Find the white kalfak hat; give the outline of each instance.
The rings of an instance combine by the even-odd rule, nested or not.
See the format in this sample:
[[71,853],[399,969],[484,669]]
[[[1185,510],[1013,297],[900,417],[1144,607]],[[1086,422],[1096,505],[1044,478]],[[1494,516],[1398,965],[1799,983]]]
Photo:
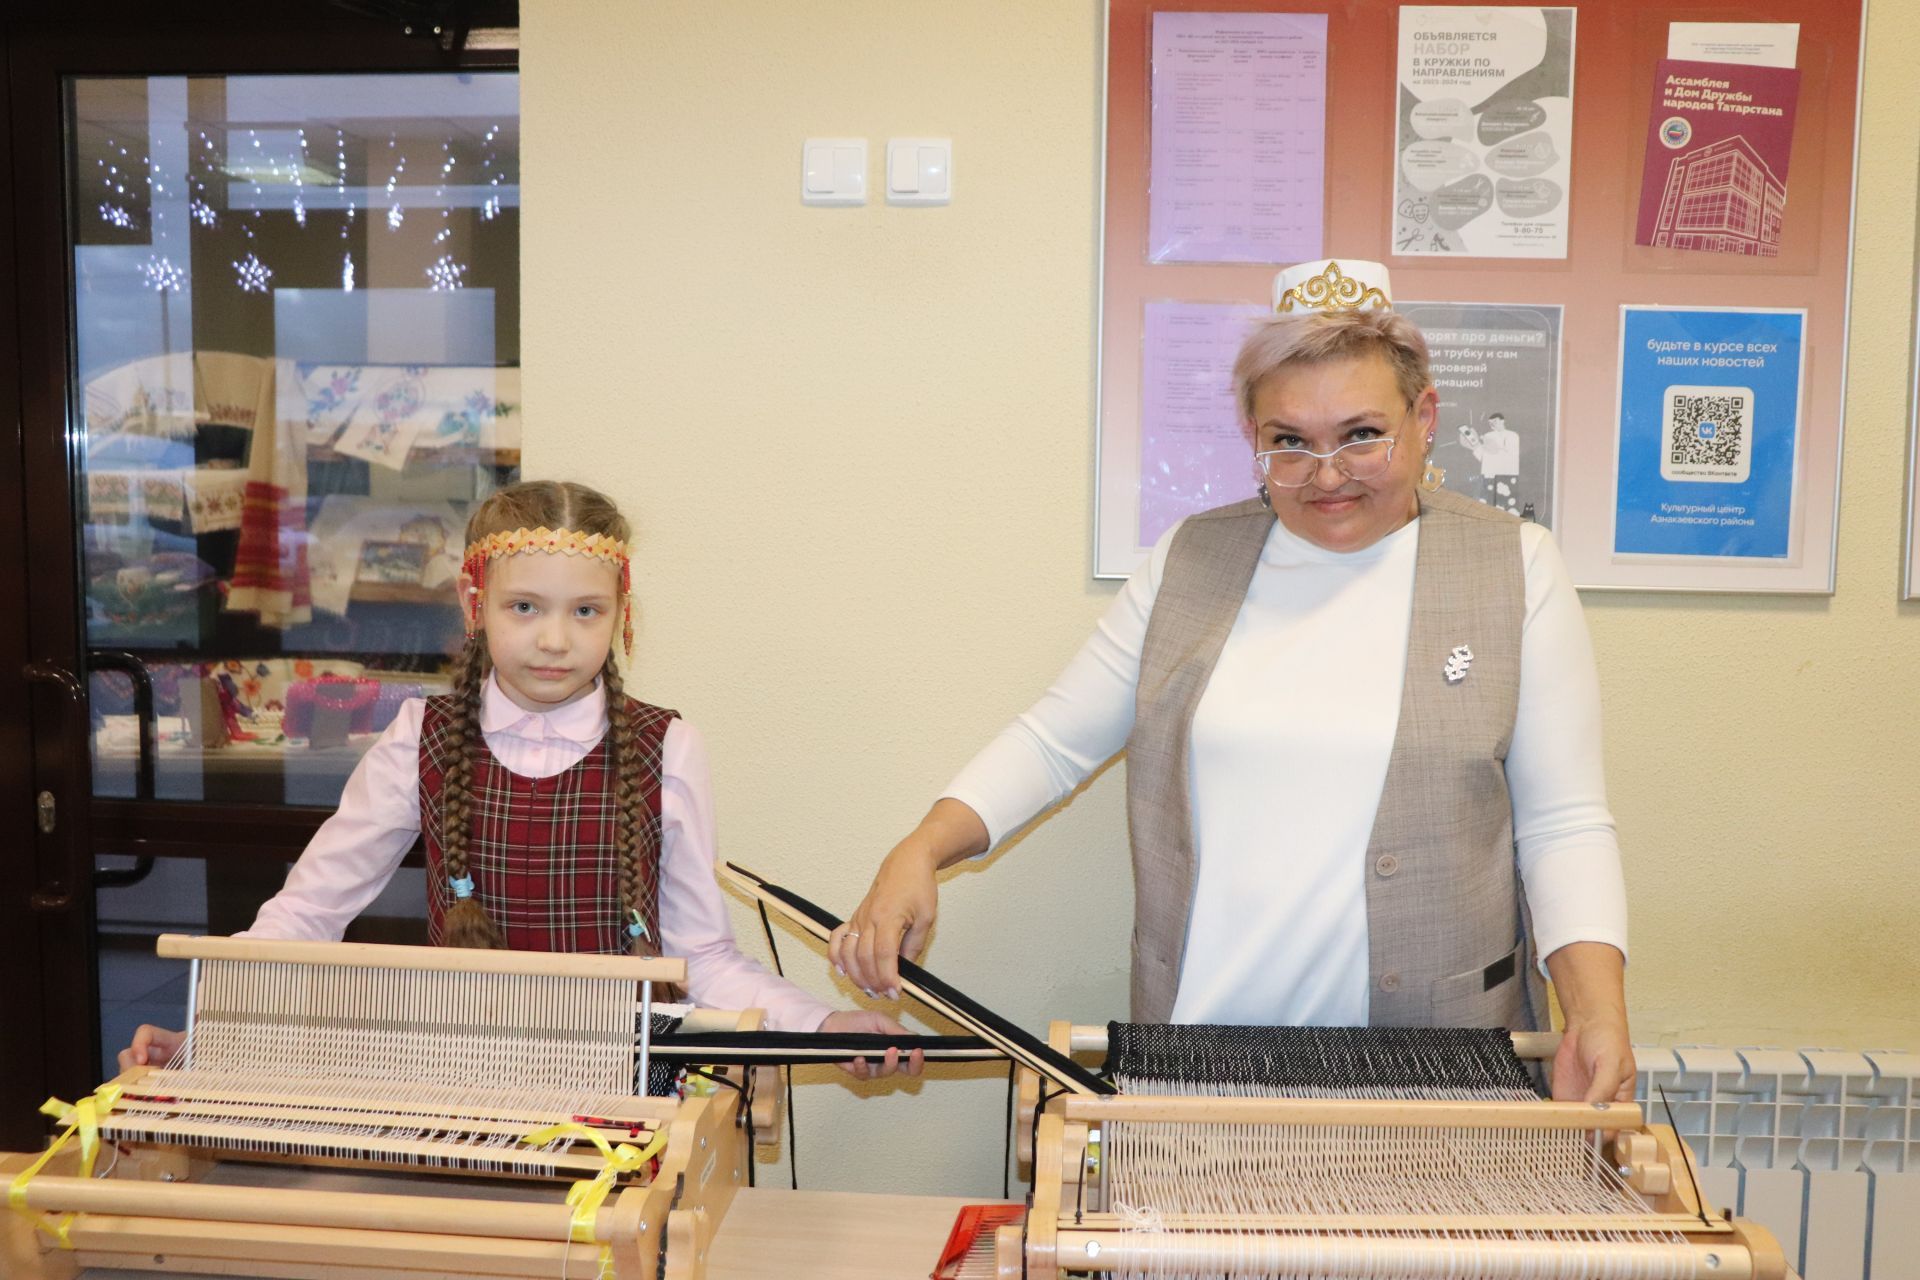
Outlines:
[[1376,262],[1353,259],[1338,260],[1329,258],[1292,266],[1278,273],[1273,283],[1273,306],[1276,313],[1287,314],[1310,311],[1389,310],[1392,306],[1389,277],[1386,266]]

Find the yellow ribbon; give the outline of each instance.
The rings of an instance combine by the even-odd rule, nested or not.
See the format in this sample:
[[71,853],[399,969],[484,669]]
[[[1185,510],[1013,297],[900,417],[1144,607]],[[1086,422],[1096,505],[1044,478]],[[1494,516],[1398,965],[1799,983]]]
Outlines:
[[56,1219],[51,1215],[34,1213],[27,1205],[27,1185],[78,1134],[81,1147],[80,1178],[92,1178],[100,1147],[99,1127],[101,1119],[112,1112],[122,1093],[121,1085],[109,1083],[73,1105],[51,1097],[38,1110],[66,1127],[34,1163],[13,1179],[8,1192],[9,1207],[32,1217],[37,1228],[54,1238],[62,1248],[72,1249],[68,1231],[76,1215],[69,1213]]
[[[523,1144],[543,1146],[563,1137],[585,1138],[597,1148],[607,1163],[593,1178],[575,1182],[568,1191],[565,1202],[573,1211],[569,1228],[569,1240],[590,1246],[596,1242],[594,1227],[598,1210],[623,1173],[631,1173],[643,1167],[665,1148],[668,1130],[661,1126],[644,1147],[638,1148],[626,1143],[613,1145],[598,1131],[578,1123],[561,1123],[521,1138]],[[599,1277],[611,1277],[614,1273],[611,1247],[602,1244],[599,1256]]]

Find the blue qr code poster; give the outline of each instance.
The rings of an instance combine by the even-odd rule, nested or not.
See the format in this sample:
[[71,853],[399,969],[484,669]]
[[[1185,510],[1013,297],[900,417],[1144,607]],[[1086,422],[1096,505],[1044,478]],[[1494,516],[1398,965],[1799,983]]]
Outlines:
[[1614,519],[1615,554],[1785,559],[1790,553],[1793,495],[1804,359],[1805,311],[1629,306],[1621,308],[1620,407]]

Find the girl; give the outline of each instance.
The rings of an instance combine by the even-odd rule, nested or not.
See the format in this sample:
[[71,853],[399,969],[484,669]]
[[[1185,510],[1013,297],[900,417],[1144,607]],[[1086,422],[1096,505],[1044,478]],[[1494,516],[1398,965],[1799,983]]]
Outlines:
[[[772,1030],[845,1032],[905,1030],[877,1011],[834,1011],[739,953],[714,875],[715,830],[706,756],[699,734],[675,713],[627,697],[613,650],[616,619],[630,655],[628,525],[607,498],[584,485],[542,481],[499,489],[472,511],[459,585],[468,634],[449,695],[410,700],[352,773],[337,812],[324,824],[244,937],[332,940],[379,894],[418,835],[427,843],[429,937],[433,944],[572,952],[670,954],[687,959],[689,997],[708,1008],[764,1008]],[[121,1068],[169,1060],[183,1037],[148,1025],[120,1055]],[[856,1078],[920,1068],[919,1050],[904,1064],[891,1048],[876,1071],[862,1059],[847,1066]]]

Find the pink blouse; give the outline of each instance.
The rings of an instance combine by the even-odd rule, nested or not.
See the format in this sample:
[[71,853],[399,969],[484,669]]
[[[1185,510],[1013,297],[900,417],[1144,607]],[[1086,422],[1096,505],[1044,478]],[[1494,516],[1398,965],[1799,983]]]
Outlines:
[[[664,736],[662,769],[659,910],[662,951],[687,960],[690,995],[701,1006],[724,1009],[764,1008],[771,1030],[815,1031],[831,1008],[739,952],[715,874],[717,838],[708,760],[702,737],[685,719],[674,719]],[[425,702],[412,698],[359,763],[345,786],[339,808],[320,828],[292,869],[283,890],[262,906],[252,926],[239,936],[308,940],[340,940],[346,925],[380,893],[420,834],[418,746]],[[554,712],[533,713],[516,706],[489,676],[479,716],[485,741],[501,766],[524,777],[545,778],[569,769],[596,746],[608,727],[602,688]]]

